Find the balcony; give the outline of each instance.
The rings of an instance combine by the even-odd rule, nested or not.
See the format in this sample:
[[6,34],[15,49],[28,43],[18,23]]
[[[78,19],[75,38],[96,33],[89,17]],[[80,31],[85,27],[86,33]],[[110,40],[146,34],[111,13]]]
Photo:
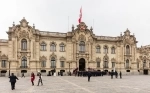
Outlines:
[[103,68],[110,68],[108,66],[104,66]]
[[20,68],[28,68],[28,66],[20,66]]
[[56,66],[51,66],[51,68],[56,68]]
[[131,67],[124,67],[127,69],[131,69]]

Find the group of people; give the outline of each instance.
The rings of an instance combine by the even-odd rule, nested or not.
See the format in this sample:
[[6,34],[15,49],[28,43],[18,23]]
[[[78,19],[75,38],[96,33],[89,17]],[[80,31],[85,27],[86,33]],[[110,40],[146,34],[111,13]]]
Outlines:
[[[113,69],[111,73],[110,72],[111,76],[111,79],[113,79],[113,76],[114,74],[117,79],[118,77],[118,72],[117,71],[113,72]],[[119,74],[121,80],[122,77],[122,73],[121,70]]]
[[[10,81],[9,81],[11,84],[11,89],[14,90],[15,88],[16,79],[17,80],[19,80],[17,76],[13,75],[15,74],[13,72],[10,77],[9,75]],[[38,87],[41,82],[41,85],[43,85],[41,73],[39,73],[38,76],[38,85],[37,85]],[[31,74],[31,78],[32,86],[34,86],[34,84],[35,76],[33,72]]]

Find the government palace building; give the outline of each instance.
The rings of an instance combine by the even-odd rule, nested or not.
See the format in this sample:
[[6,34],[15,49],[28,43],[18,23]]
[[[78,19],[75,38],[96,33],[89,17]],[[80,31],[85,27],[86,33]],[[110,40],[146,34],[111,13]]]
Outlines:
[[72,26],[72,30],[68,32],[64,33],[54,32],[43,31],[36,29],[34,25],[30,26],[24,17],[20,22],[21,23],[17,25],[13,24],[11,28],[10,26],[7,32],[8,36],[8,40],[0,39],[0,76],[8,76],[11,72],[20,77],[24,72],[25,76],[29,76],[32,72],[36,73],[41,72],[43,76],[48,74],[55,69],[56,73],[62,71],[67,74],[68,72],[72,73],[74,69],[78,68],[79,71],[85,71],[89,68],[98,71],[104,71],[108,72],[114,70],[119,72],[121,71],[123,75],[134,74],[150,74],[150,46],[141,46],[139,49],[137,46],[137,41],[135,36],[130,34],[130,31],[127,29],[124,33],[119,36],[114,37],[108,36],[98,36],[93,33],[92,27],[90,28],[83,22],[77,25],[77,27]]

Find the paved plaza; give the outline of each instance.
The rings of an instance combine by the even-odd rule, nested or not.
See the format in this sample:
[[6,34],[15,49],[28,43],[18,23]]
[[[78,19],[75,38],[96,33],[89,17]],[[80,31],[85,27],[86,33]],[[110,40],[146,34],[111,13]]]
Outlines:
[[0,93],[150,93],[150,76],[138,75],[136,76],[123,76],[123,79],[110,79],[110,76],[96,77],[91,77],[91,82],[87,82],[87,77],[83,77],[65,76],[55,76],[57,77],[51,76],[43,76],[43,86],[36,86],[37,84],[37,78],[36,76],[35,82],[35,86],[32,86],[30,81],[30,77],[26,77],[24,78],[18,77],[19,79],[16,84],[16,88],[15,90],[11,90],[9,80],[9,78],[5,77],[0,77]]

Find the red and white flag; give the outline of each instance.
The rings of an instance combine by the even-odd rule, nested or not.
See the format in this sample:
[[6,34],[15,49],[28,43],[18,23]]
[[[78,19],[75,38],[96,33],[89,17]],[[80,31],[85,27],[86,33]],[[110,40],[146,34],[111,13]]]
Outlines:
[[80,9],[80,13],[78,21],[80,24],[82,17],[82,6]]

